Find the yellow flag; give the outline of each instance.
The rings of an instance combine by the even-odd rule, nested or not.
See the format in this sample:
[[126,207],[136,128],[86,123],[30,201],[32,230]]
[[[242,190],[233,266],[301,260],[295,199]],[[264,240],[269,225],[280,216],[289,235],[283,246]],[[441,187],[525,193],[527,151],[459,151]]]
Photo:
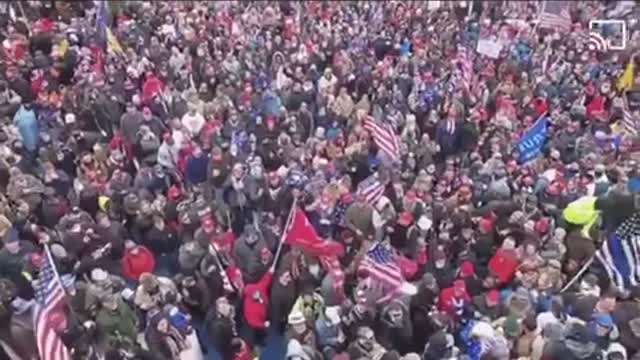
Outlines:
[[634,84],[635,66],[635,62],[633,58],[632,58],[626,68],[623,74],[618,81],[617,86],[619,90],[624,92],[631,88]]
[[124,51],[117,39],[113,34],[109,28],[107,28],[106,31],[107,39],[107,43],[108,49],[114,52],[115,54],[120,55],[124,55]]
[[69,44],[67,40],[68,39],[63,39],[60,43],[58,47],[59,49],[60,56],[64,57],[69,48]]

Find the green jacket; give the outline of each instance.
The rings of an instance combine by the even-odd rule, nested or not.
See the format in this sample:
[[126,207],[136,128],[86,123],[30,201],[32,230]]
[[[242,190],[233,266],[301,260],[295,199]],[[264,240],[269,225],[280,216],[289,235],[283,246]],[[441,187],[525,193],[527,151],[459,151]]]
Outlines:
[[130,342],[132,344],[136,342],[138,332],[137,327],[137,318],[135,312],[125,303],[120,299],[116,310],[111,310],[103,307],[99,310],[96,319],[96,323],[97,327],[100,331],[101,342],[107,342],[116,341],[119,339]]

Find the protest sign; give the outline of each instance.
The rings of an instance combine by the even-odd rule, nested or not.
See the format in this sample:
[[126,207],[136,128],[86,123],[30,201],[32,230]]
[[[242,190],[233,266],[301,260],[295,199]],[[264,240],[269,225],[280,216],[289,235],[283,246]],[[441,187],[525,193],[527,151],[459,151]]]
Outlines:
[[486,39],[479,39],[477,44],[476,51],[479,53],[494,59],[498,58],[503,46],[499,41],[490,40]]

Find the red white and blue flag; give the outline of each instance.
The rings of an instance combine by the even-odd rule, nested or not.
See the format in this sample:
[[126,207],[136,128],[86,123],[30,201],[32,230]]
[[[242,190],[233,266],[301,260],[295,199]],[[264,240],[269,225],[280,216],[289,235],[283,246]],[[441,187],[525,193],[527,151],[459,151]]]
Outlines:
[[563,31],[570,31],[572,26],[572,22],[569,10],[570,5],[570,1],[544,1],[538,25],[541,28],[553,29]]
[[[63,280],[58,275],[47,248],[47,254],[44,265],[40,269],[39,277],[35,283],[34,287],[35,293],[35,304],[33,310],[34,329],[36,337],[36,343],[41,360],[72,360],[69,351],[63,342],[58,332],[66,327],[66,317],[65,304],[66,292],[63,286]],[[73,284],[73,277],[65,277],[65,283]]]
[[369,131],[377,147],[393,161],[399,160],[400,156],[400,140],[391,125],[378,123],[371,117],[368,117],[364,122],[364,128]]
[[365,202],[373,206],[377,203],[377,201],[383,196],[386,187],[384,183],[383,183],[377,179],[372,178],[364,180],[359,187],[357,194],[360,196],[364,197]]

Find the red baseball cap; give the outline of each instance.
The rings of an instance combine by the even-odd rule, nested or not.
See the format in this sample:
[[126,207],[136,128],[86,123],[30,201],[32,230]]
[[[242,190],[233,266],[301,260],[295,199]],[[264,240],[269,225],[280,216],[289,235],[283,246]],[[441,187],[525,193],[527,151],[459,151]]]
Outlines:
[[501,298],[500,292],[499,290],[493,289],[487,293],[486,298],[487,302],[491,304],[498,304],[500,301],[500,296]]
[[475,273],[475,268],[474,264],[470,261],[466,261],[464,262],[463,262],[460,268],[460,273],[462,277],[469,277],[474,275]]

